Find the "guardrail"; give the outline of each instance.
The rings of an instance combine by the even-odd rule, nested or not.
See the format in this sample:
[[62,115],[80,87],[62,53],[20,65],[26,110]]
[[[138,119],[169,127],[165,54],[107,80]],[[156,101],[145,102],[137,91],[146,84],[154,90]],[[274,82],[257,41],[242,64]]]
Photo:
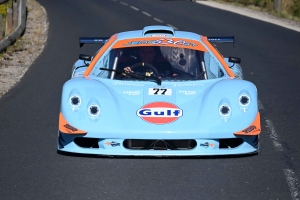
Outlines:
[[[26,6],[27,0],[20,0],[20,2],[18,10],[18,25],[16,29],[10,34],[0,41],[0,52],[4,51],[7,47],[17,40],[23,33],[25,29],[26,25]],[[7,0],[0,0],[0,4],[3,3],[7,2]]]

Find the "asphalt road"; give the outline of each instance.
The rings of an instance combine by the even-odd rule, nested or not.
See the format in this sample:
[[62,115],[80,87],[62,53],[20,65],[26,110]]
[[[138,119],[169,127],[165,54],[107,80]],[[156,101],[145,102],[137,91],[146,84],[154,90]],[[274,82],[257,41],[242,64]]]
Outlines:
[[[300,165],[299,143],[300,135],[299,111],[300,85],[300,33],[270,24],[188,1],[134,0],[113,1],[109,0],[38,0],[46,9],[50,23],[48,40],[44,50],[18,85],[0,99],[0,199],[295,199],[300,199],[299,179]],[[61,92],[62,85],[70,77],[71,67],[80,53],[92,53],[96,48],[88,45],[79,50],[78,36],[109,36],[117,32],[143,28],[145,25],[169,24],[181,30],[191,31],[210,36],[220,36],[235,35],[236,40],[235,47],[231,45],[218,45],[224,55],[241,57],[245,78],[255,83],[258,87],[262,121],[261,148],[260,154],[252,156],[188,158],[112,158],[69,156],[56,154],[56,142]]]

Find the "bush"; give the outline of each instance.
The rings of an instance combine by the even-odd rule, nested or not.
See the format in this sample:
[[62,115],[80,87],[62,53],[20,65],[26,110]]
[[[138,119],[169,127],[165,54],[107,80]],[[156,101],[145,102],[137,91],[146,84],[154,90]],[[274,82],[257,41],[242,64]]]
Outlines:
[[3,16],[7,15],[6,14],[6,8],[7,10],[6,4],[0,4],[0,14]]
[[255,6],[256,6],[267,9],[268,10],[272,10],[273,8],[273,4],[274,6],[273,0],[256,0],[256,2]]
[[0,15],[1,13],[4,18],[6,15],[7,8],[12,8],[12,4],[13,0],[10,0],[5,3],[1,4],[0,5]]
[[295,3],[292,9],[292,15],[296,17],[300,18],[300,1],[298,0],[294,0],[294,4]]
[[[300,0],[281,0],[282,2],[281,8],[281,12],[280,14],[287,17],[292,18],[300,19]],[[245,6],[255,6],[260,8],[264,10],[273,11],[274,13],[274,1],[276,0],[224,0],[222,1],[228,2],[241,4]]]

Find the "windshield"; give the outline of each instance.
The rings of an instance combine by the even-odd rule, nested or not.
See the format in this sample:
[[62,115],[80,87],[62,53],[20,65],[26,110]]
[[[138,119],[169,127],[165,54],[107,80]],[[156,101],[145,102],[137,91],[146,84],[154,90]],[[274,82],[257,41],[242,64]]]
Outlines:
[[123,80],[133,80],[137,77],[128,76],[124,76],[124,72],[133,73],[146,77],[155,77],[164,80],[184,81],[185,80],[205,80],[219,78],[224,76],[224,71],[220,64],[217,60],[211,53],[192,49],[184,48],[161,46],[140,46],[138,47],[114,48],[102,55],[96,64],[92,73],[94,76],[103,78]]

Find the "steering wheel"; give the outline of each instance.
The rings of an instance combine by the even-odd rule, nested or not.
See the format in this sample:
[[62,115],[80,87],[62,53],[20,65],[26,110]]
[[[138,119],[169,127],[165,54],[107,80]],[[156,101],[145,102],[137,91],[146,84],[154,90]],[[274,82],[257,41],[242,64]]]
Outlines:
[[156,68],[152,65],[151,64],[140,62],[142,63],[137,63],[130,66],[130,67],[132,71],[135,67],[136,68],[140,66],[145,67],[152,69],[152,70],[157,78],[158,77],[160,76],[160,75]]

